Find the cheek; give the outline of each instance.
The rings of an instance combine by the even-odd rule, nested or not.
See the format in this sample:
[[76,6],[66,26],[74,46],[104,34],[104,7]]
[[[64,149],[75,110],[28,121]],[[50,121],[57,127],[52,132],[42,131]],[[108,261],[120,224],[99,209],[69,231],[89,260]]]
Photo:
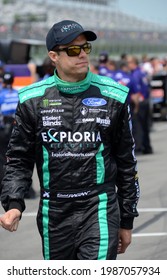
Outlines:
[[73,71],[71,70],[75,69],[75,59],[69,58],[71,59],[66,58],[68,59],[63,59],[65,60],[61,61],[61,66],[59,66],[63,69],[69,71],[67,70]]

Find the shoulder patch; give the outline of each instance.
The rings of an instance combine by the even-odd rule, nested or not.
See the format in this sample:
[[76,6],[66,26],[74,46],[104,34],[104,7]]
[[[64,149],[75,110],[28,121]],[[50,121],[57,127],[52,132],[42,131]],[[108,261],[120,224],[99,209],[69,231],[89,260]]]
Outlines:
[[102,95],[115,99],[122,103],[124,103],[127,97],[129,90],[129,88],[120,84],[112,79],[112,78],[107,77],[98,75],[94,75],[94,80],[93,78],[92,83],[96,85],[100,90]]
[[19,91],[19,97],[20,103],[24,103],[25,101],[29,99],[38,97],[44,95],[45,91],[48,87],[50,87],[54,85],[54,77],[52,76],[45,80],[43,80],[39,82],[37,82],[26,87],[25,87]]

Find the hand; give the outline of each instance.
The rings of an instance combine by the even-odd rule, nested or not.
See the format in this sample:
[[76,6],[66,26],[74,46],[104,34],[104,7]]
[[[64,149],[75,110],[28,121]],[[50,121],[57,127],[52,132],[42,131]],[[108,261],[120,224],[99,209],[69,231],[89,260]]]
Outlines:
[[17,209],[12,209],[8,211],[4,214],[4,215],[0,217],[0,225],[5,229],[11,232],[16,231],[18,227],[21,215],[21,212]]
[[122,229],[122,227],[119,231],[119,242],[118,246],[117,253],[120,254],[125,252],[127,248],[130,244],[131,243],[132,231],[127,229]]

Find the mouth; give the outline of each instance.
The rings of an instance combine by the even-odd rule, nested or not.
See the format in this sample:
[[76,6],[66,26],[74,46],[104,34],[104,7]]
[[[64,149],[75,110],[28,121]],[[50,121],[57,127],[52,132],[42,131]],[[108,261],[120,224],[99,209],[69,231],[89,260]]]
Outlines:
[[86,61],[82,61],[84,62],[78,62],[77,65],[82,66],[88,66],[88,62]]

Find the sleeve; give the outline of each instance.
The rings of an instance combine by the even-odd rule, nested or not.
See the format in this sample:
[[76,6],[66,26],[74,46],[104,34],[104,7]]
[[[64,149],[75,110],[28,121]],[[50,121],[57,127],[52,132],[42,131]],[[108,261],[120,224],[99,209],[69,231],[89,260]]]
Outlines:
[[25,208],[24,195],[31,185],[32,181],[32,175],[34,167],[35,157],[35,134],[34,129],[35,125],[32,120],[33,113],[29,105],[28,109],[24,103],[22,104],[19,103],[17,109],[15,117],[15,124],[11,136],[6,154],[7,160],[5,167],[5,173],[2,182],[2,186],[1,201],[3,208],[7,211],[13,208],[16,208],[23,212]]
[[134,151],[135,147],[134,139],[132,133],[132,127],[131,116],[129,106],[125,103],[120,114],[119,119],[116,136],[116,147],[115,151],[116,151],[115,155],[117,164],[117,180],[116,182],[118,199],[120,208],[120,212],[121,220],[120,224],[121,228],[129,229],[133,229],[133,223],[134,217],[138,217],[137,205],[139,198],[140,193],[140,189],[138,180],[137,167],[137,162]]

